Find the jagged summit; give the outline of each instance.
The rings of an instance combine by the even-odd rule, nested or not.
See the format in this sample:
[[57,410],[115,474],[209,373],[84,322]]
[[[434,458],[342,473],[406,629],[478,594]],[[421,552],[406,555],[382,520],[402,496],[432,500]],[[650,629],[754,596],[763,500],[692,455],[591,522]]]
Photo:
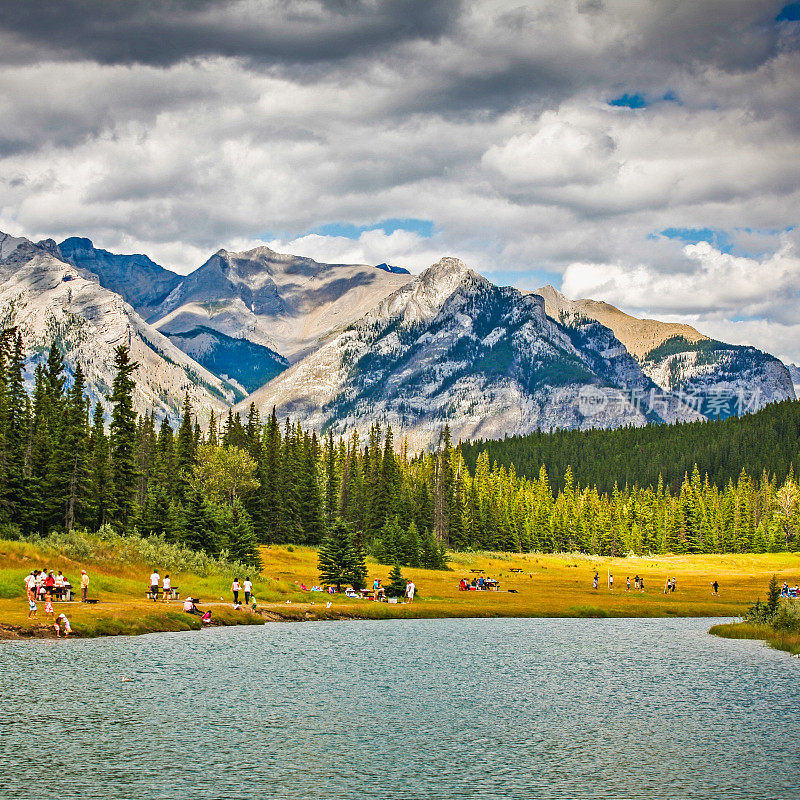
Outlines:
[[246,251],[236,252],[221,249],[181,282],[150,317],[158,329],[169,335],[177,335],[199,328],[213,329],[228,337],[249,339],[292,361],[302,357],[335,332],[351,324],[382,299],[410,280],[410,275],[387,272],[368,265],[326,264],[309,258],[279,253],[264,245]]
[[95,246],[91,239],[84,237],[69,237],[58,245],[60,257],[77,267],[95,276],[101,285],[119,294],[145,318],[150,316],[153,308],[163,301],[182,280],[180,276],[156,263],[144,254],[116,254]]

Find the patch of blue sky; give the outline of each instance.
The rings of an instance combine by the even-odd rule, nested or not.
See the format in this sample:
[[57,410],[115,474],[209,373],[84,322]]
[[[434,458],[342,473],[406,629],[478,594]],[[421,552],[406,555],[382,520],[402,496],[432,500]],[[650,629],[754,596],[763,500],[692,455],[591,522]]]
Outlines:
[[340,237],[351,239],[357,239],[365,232],[375,230],[381,230],[388,235],[400,230],[411,232],[416,234],[422,238],[430,238],[435,234],[434,221],[414,218],[393,218],[363,226],[359,226],[343,222],[332,222],[314,228],[303,235],[314,234],[323,236]]
[[724,230],[708,228],[667,228],[655,234],[651,234],[648,238],[655,239],[662,237],[678,240],[690,244],[696,244],[703,241],[707,242],[721,252],[732,253],[734,244],[730,234]]
[[649,97],[641,93],[627,93],[623,94],[618,97],[608,100],[608,104],[612,106],[628,108],[636,110],[646,108],[654,103],[663,102],[675,103],[681,105],[681,102],[676,92],[672,90],[669,90],[659,97]]
[[616,98],[614,98],[608,101],[608,105],[619,107],[625,107],[633,109],[639,109],[647,107],[648,103],[643,95],[638,93],[629,94],[628,92]]
[[776,18],[776,22],[793,21],[800,21],[800,2],[796,2],[785,5]]

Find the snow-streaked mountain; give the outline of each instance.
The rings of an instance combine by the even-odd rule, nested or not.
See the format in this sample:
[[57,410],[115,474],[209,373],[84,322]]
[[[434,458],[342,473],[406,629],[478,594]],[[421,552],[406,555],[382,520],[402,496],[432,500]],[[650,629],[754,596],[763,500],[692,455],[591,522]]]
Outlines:
[[732,345],[711,339],[688,325],[635,318],[606,303],[592,300],[570,300],[549,285],[535,292],[544,299],[547,315],[569,326],[587,318],[595,320],[613,330],[614,334],[637,359],[644,373],[663,389],[677,394],[709,416],[720,416],[757,410],[768,403],[796,397],[789,370],[778,359],[753,347]]
[[263,246],[244,252],[219,251],[180,283],[154,312],[150,319],[159,330],[168,335],[180,334],[199,328],[209,328],[233,338],[242,338],[267,347],[293,362],[316,349],[331,334],[346,328],[382,299],[411,279],[409,273],[392,268],[362,265],[322,264],[308,258],[282,254]]
[[106,250],[95,247],[89,238],[71,237],[57,245],[64,260],[95,275],[102,286],[120,295],[146,320],[155,306],[163,302],[181,281],[182,277],[158,265],[147,256],[140,254],[125,255],[112,253]]
[[796,395],[800,396],[800,366],[795,364],[786,365],[789,372],[794,385]]
[[18,326],[23,335],[30,360],[38,359],[54,341],[64,350],[66,363],[72,370],[79,361],[87,376],[88,392],[92,400],[102,400],[110,390],[114,374],[113,359],[116,345],[130,345],[132,359],[141,364],[135,375],[136,384],[134,402],[138,411],[154,409],[159,416],[177,417],[184,394],[188,390],[195,408],[223,410],[236,398],[233,387],[201,366],[143,320],[121,296],[105,288],[90,274],[60,259],[55,243],[50,240],[37,244],[0,233],[0,327]]
[[445,258],[380,302],[361,319],[242,402],[242,410],[252,402],[265,413],[274,405],[282,413],[303,419],[307,425],[340,433],[354,428],[363,430],[376,420],[388,422],[418,447],[435,441],[446,422],[456,438],[488,438],[554,427],[586,428],[696,419],[700,416],[669,395],[651,407],[645,402],[639,408],[631,398],[660,393],[609,329],[589,319],[579,326],[565,327],[546,316],[543,299],[511,288],[498,288],[454,258]]

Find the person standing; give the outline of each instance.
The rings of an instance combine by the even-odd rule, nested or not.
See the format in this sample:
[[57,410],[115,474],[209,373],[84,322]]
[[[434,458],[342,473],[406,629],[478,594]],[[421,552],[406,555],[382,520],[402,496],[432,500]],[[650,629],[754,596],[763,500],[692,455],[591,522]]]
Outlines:
[[238,601],[239,592],[241,588],[237,577],[235,577],[232,582],[231,589],[233,595],[234,605],[237,606],[239,605],[239,599]]
[[24,579],[24,583],[29,601],[35,599],[36,583],[36,571],[34,570]]
[[614,579],[612,574],[609,573],[609,579],[608,577],[609,585],[609,590],[613,590]]
[[670,588],[671,593],[674,593],[676,588],[676,577],[673,576],[671,580],[671,590]]
[[630,578],[628,575],[626,578],[626,591],[629,592],[630,592],[631,587],[631,583]]
[[29,599],[29,608],[28,619],[36,618],[37,614],[37,605],[36,601],[32,595]]
[[243,587],[245,598],[245,605],[248,606],[250,605],[250,600],[252,593],[252,583],[248,575],[243,582]]
[[409,603],[413,603],[415,591],[416,588],[414,582],[408,579],[406,589],[406,595]]
[[86,570],[81,570],[81,584],[82,602],[86,602],[88,598],[89,577]]
[[593,589],[596,590],[598,589],[599,577],[599,573],[595,572],[593,579]]
[[163,580],[163,589],[162,602],[166,602],[169,598],[170,600],[172,595],[171,584],[171,580],[169,574],[166,574]]
[[719,584],[717,580],[715,580],[711,583],[712,589],[712,595],[717,595],[718,597],[719,591]]
[[150,577],[150,592],[152,596],[154,602],[156,602],[158,597],[159,591],[160,576],[157,569],[154,569]]

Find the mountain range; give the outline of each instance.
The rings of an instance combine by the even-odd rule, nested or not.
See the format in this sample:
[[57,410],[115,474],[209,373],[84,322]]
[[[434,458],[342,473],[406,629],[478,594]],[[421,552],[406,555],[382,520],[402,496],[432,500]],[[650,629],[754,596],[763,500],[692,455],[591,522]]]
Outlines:
[[64,350],[68,366],[79,361],[87,372],[90,396],[102,400],[113,377],[113,348],[128,343],[137,362],[136,408],[176,419],[185,391],[196,409],[269,412],[273,406],[320,430],[367,430],[375,421],[388,422],[417,447],[436,442],[446,422],[456,438],[493,438],[537,429],[607,427],[693,420],[759,408],[769,402],[795,397],[793,375],[779,360],[754,348],[730,345],[708,338],[688,325],[637,319],[605,303],[591,300],[571,301],[550,285],[532,293],[494,285],[455,258],[445,258],[416,276],[399,267],[322,263],[260,247],[244,252],[218,251],[189,276],[180,276],[142,255],[119,255],[95,247],[89,239],[73,236],[57,245],[52,239],[36,243],[0,233],[0,323],[22,328],[32,365],[54,338]]

